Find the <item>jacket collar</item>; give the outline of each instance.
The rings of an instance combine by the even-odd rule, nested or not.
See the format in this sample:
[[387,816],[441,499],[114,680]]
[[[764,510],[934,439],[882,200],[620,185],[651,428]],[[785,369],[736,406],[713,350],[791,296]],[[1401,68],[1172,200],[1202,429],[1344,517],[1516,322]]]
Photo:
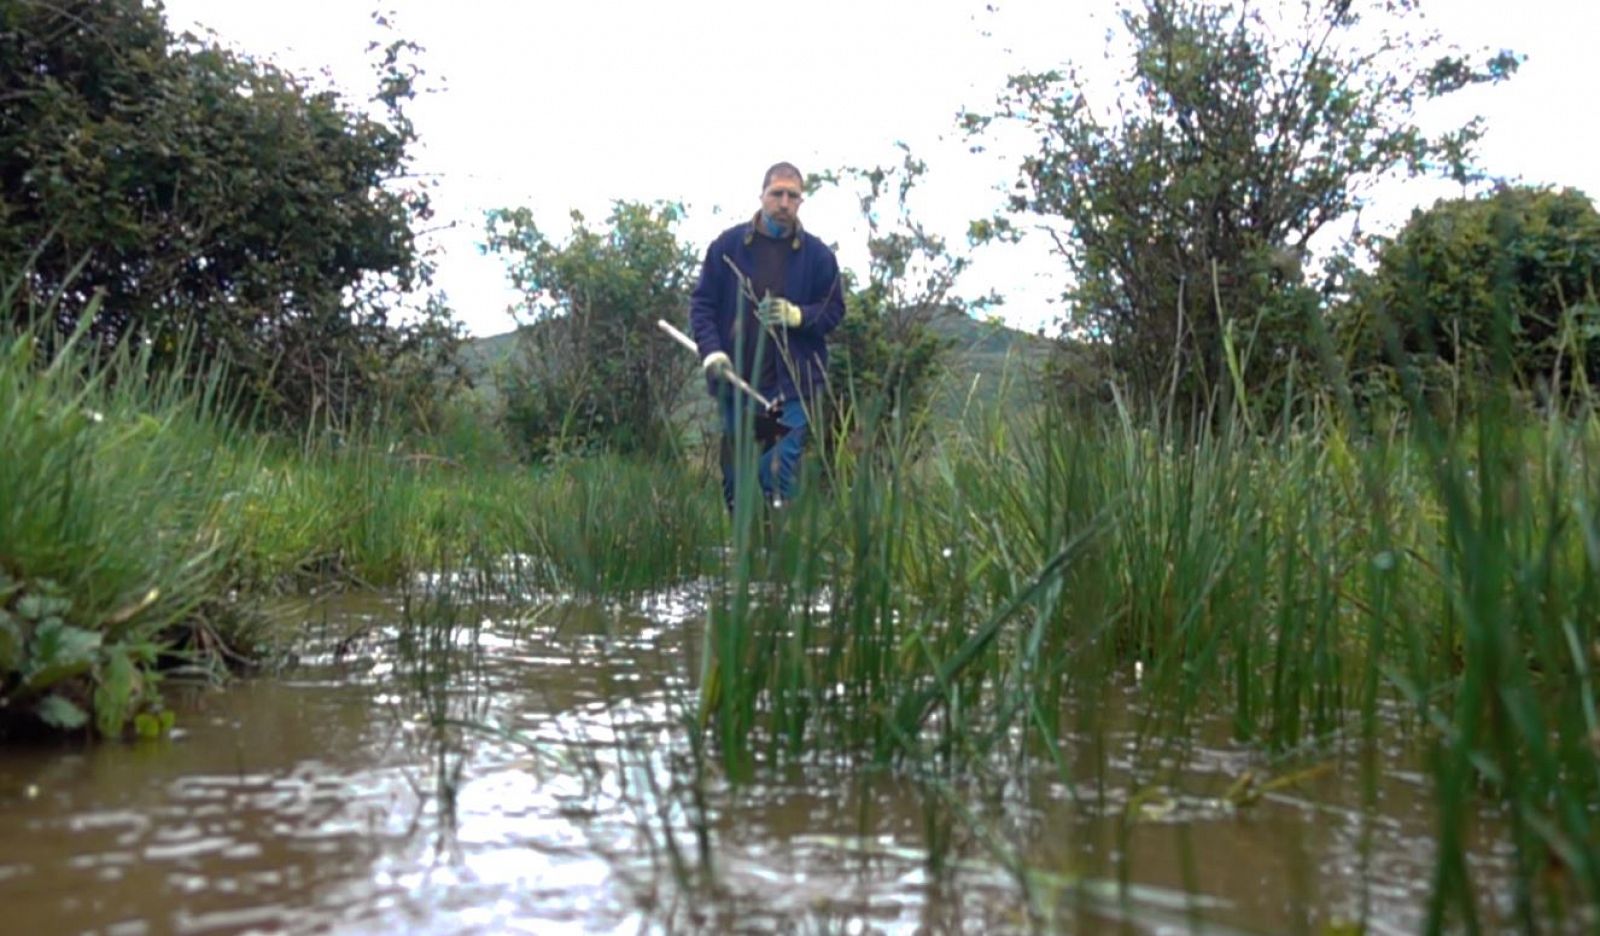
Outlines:
[[[743,239],[744,246],[750,246],[758,234],[759,226],[761,222],[761,213],[758,209],[747,226]],[[803,237],[803,227],[801,221],[796,217],[793,231],[790,239],[791,249],[797,251],[801,248]]]

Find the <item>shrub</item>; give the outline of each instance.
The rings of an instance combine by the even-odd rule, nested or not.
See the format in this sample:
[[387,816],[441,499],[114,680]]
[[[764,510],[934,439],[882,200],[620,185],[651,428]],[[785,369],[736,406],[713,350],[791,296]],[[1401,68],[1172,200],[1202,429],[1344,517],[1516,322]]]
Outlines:
[[676,443],[669,417],[687,388],[695,361],[656,327],[655,320],[681,321],[697,264],[694,254],[679,242],[673,229],[681,214],[679,206],[618,202],[601,230],[590,229],[580,213],[573,212],[574,228],[566,243],[554,243],[538,228],[528,208],[493,210],[488,220],[488,249],[503,256],[515,287],[526,295],[524,326],[518,333],[520,346],[500,378],[509,432],[534,460],[569,451],[608,450],[623,453],[660,453]]
[[[1399,234],[1380,251],[1378,267],[1341,326],[1351,347],[1355,371],[1369,381],[1382,379],[1395,362],[1438,377],[1441,363],[1456,372],[1454,379],[1506,372],[1524,386],[1541,386],[1558,394],[1591,385],[1600,377],[1600,308],[1595,295],[1600,282],[1600,216],[1590,199],[1578,191],[1505,187],[1481,198],[1440,200],[1429,210],[1416,212]],[[1396,347],[1386,350],[1385,331],[1390,329]],[[1389,356],[1392,349],[1402,354],[1398,363]]]
[[447,312],[433,305],[414,323],[392,322],[396,298],[427,278],[415,248],[411,223],[429,216],[428,194],[408,179],[412,128],[402,109],[417,76],[408,42],[393,43],[384,54],[375,116],[274,66],[169,32],[159,6],[137,0],[61,3],[0,1],[0,284],[21,283],[16,300],[0,307],[0,318],[20,327],[46,309],[61,333],[69,333],[97,294],[92,331],[106,348],[120,341],[146,342],[157,368],[188,367],[196,375],[225,360],[240,403],[282,420],[338,420],[397,389],[417,388],[395,374],[429,373],[454,347]]

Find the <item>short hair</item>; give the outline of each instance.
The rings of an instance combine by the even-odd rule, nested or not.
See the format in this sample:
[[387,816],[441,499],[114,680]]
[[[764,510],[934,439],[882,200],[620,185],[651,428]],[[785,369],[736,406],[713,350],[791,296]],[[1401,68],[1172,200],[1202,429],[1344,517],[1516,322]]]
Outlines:
[[786,161],[780,161],[767,169],[762,182],[763,193],[771,183],[774,177],[791,177],[804,184],[804,174],[793,164]]

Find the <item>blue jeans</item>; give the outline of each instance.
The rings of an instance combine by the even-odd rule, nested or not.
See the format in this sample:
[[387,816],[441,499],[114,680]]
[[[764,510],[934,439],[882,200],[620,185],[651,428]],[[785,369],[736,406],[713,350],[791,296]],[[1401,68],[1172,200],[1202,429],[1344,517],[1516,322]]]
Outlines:
[[[769,503],[791,500],[796,490],[802,452],[808,437],[808,422],[803,402],[797,399],[782,400],[778,421],[783,433],[771,444],[756,443],[757,477],[765,500]],[[732,393],[719,394],[723,435],[722,479],[725,502],[731,511],[733,505],[738,458],[734,451],[735,420],[741,415],[749,419],[761,405],[744,396],[736,402]]]

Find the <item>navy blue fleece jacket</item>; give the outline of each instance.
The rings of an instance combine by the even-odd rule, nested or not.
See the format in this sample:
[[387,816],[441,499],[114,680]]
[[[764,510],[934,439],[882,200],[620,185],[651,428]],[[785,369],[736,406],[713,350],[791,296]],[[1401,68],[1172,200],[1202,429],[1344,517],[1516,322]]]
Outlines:
[[[800,307],[803,319],[799,327],[765,329],[766,339],[759,342],[762,356],[777,354],[777,387],[760,388],[787,399],[811,397],[825,385],[828,357],[825,337],[840,323],[844,313],[843,285],[833,251],[798,225],[796,233],[783,240],[790,254],[782,297]],[[753,366],[759,340],[749,313],[755,302],[741,290],[740,278],[749,279],[755,271],[754,238],[765,236],[756,231],[759,216],[726,230],[708,248],[691,300],[690,325],[702,358],[719,350],[729,355],[741,375],[748,377],[757,372]],[[708,380],[708,388],[715,396],[718,382]]]

